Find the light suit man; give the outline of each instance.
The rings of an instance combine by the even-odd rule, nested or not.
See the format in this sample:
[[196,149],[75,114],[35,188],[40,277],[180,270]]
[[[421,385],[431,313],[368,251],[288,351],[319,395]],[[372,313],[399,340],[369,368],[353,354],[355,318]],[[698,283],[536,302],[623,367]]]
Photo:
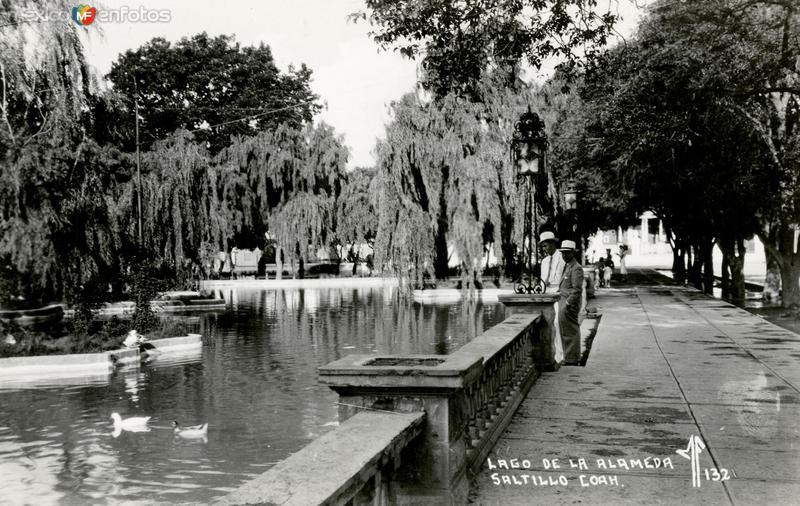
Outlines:
[[546,231],[541,234],[539,240],[539,244],[543,246],[546,254],[541,263],[541,278],[545,285],[545,293],[554,293],[558,292],[559,285],[563,274],[565,263],[560,253],[558,252],[556,238],[553,232]]

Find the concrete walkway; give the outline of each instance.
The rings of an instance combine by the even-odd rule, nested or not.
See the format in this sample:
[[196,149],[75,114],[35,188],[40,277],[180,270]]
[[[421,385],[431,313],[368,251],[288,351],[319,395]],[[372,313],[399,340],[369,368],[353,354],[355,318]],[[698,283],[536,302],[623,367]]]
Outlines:
[[[535,385],[486,463],[473,488],[472,503],[491,505],[586,504],[777,505],[800,503],[800,337],[745,311],[692,290],[665,286],[600,291],[594,303],[603,315],[586,368],[569,367],[543,376]],[[686,451],[692,437],[696,437],[698,481],[693,483],[691,452]]]

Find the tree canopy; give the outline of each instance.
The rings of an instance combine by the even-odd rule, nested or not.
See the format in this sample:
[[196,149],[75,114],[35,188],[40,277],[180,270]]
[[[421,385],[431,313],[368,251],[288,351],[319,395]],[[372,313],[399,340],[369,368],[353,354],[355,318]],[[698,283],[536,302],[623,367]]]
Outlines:
[[[27,304],[73,297],[88,289],[105,291],[108,283],[128,275],[145,257],[180,277],[208,271],[216,254],[234,244],[244,247],[263,246],[267,230],[286,244],[288,258],[307,256],[307,249],[326,244],[334,237],[335,203],[343,185],[347,151],[328,125],[310,126],[317,98],[308,87],[311,73],[306,67],[283,74],[276,70],[269,47],[242,48],[229,37],[208,38],[204,33],[172,45],[160,39],[121,57],[109,74],[115,85],[114,93],[100,92],[85,61],[77,25],[48,23],[27,27],[18,5],[3,2],[11,23],[0,27],[2,93],[0,105],[0,296],[22,296]],[[132,108],[137,97],[143,119],[142,169],[143,241],[138,240],[137,184],[132,157],[116,148],[132,149]],[[196,129],[198,123],[225,123],[216,130]]]
[[383,48],[393,47],[409,58],[421,57],[424,73],[422,84],[438,96],[443,96],[450,92],[471,96],[486,71],[500,68],[515,77],[520,64],[524,61],[538,68],[550,57],[558,57],[562,71],[572,73],[584,59],[594,57],[606,43],[617,19],[609,3],[607,11],[600,9],[596,0],[460,0],[367,0],[367,10],[352,14],[353,19],[368,19],[373,28],[373,39]]
[[744,255],[743,241],[771,226],[766,218],[780,216],[796,221],[797,209],[792,203],[797,169],[786,164],[777,146],[788,146],[785,136],[792,136],[794,91],[791,66],[786,64],[787,55],[797,55],[797,16],[790,3],[728,0],[717,2],[655,2],[632,41],[611,51],[587,72],[580,96],[586,104],[577,106],[586,147],[567,144],[565,153],[575,157],[574,164],[592,169],[577,172],[600,181],[598,187],[618,196],[605,199],[633,212],[653,210],[662,218],[679,256],[691,249],[696,255],[695,268],[705,267],[705,289],[712,287],[711,248],[716,243],[724,253],[725,263],[740,282],[739,297],[745,296],[741,271]]
[[25,22],[27,10],[60,8],[67,13],[70,3],[34,1],[22,3],[3,1],[4,24],[0,30],[0,268],[5,290],[0,295],[19,294],[32,303],[62,294],[69,296],[80,290],[83,283],[109,268],[117,239],[107,207],[108,194],[104,190],[115,184],[121,158],[113,148],[100,146],[89,136],[95,123],[91,105],[97,97],[97,87],[85,60],[77,26],[71,23],[42,23],[32,26]]
[[[478,86],[481,100],[476,101],[451,93],[438,100],[425,102],[412,93],[393,105],[394,119],[387,127],[387,138],[378,147],[378,182],[381,192],[378,229],[376,245],[379,263],[391,265],[401,275],[411,273],[411,279],[420,284],[425,276],[443,278],[447,276],[449,260],[456,254],[460,262],[463,281],[469,284],[480,278],[484,256],[490,248],[506,268],[508,274],[512,274],[517,246],[522,244],[524,205],[527,187],[521,185],[510,160],[509,147],[515,123],[528,104],[537,100],[531,90],[519,92],[496,84],[498,76],[487,75]],[[537,205],[544,205],[547,188],[541,187]]]
[[309,87],[312,72],[303,64],[298,68],[290,68],[288,73],[281,73],[275,64],[271,49],[263,43],[256,47],[242,46],[231,36],[223,35],[211,37],[204,32],[191,37],[185,37],[173,44],[162,38],[153,39],[138,49],[127,51],[114,63],[107,77],[112,82],[131,118],[122,133],[124,144],[130,151],[133,147],[133,119],[134,102],[138,98],[142,123],[142,142],[161,140],[178,129],[193,131],[197,142],[207,143],[211,153],[215,153],[230,144],[231,136],[246,136],[273,129],[282,124],[298,128],[312,119],[313,114],[319,110],[318,98]]

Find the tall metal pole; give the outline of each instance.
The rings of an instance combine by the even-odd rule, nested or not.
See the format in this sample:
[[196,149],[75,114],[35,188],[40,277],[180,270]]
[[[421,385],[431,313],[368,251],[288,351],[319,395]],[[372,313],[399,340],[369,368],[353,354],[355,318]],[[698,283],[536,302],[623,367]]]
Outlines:
[[[533,224],[532,228],[533,230],[534,238],[538,238],[538,228],[537,211],[535,203],[536,187],[535,181],[532,184],[532,206]],[[535,264],[539,264],[538,257],[538,247],[534,247],[534,260]]]
[[527,211],[528,221],[528,234],[529,238],[528,249],[528,269],[529,277],[528,292],[531,293],[533,289],[533,263],[534,241],[535,239],[533,230],[535,225],[535,218],[534,211],[535,207],[534,200],[534,190],[535,186],[533,182],[533,178],[529,176],[528,179],[528,207]]
[[139,112],[138,89],[138,85],[135,77],[134,76],[135,98],[135,132],[136,154],[137,182],[137,197],[138,219],[138,245],[140,249],[143,244],[142,219],[142,200],[141,196],[142,192],[142,188],[140,164],[140,152],[139,129]]
[[531,201],[533,198],[533,194],[531,190],[532,181],[529,175],[528,180],[528,197],[525,201],[525,231],[528,236],[528,281],[527,292],[530,293],[533,288],[533,266],[531,263],[531,259],[533,255],[533,237],[531,231],[533,227],[533,221],[531,217]]

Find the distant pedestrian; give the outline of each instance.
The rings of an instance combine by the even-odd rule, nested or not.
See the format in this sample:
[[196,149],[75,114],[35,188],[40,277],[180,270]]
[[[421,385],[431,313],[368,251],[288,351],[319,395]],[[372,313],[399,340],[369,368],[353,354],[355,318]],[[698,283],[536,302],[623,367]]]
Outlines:
[[238,262],[239,251],[238,247],[234,246],[231,250],[230,255],[230,260],[231,278],[236,280],[237,276],[236,266]]
[[628,254],[628,248],[626,244],[621,244],[620,249],[618,255],[620,259],[620,273],[623,282],[627,282],[627,275],[628,273],[626,263],[626,257]]
[[615,266],[615,264],[612,257],[611,249],[607,247],[606,251],[605,266],[609,267],[613,270]]
[[604,268],[605,287],[610,288],[611,286],[611,282],[613,274],[613,262],[612,262],[610,267],[607,263]]
[[605,276],[606,287],[610,287],[615,266],[611,252],[611,248],[606,248],[606,258],[604,259],[605,267]]
[[595,271],[596,275],[597,283],[600,287],[605,287],[605,262],[602,257],[595,263]]

